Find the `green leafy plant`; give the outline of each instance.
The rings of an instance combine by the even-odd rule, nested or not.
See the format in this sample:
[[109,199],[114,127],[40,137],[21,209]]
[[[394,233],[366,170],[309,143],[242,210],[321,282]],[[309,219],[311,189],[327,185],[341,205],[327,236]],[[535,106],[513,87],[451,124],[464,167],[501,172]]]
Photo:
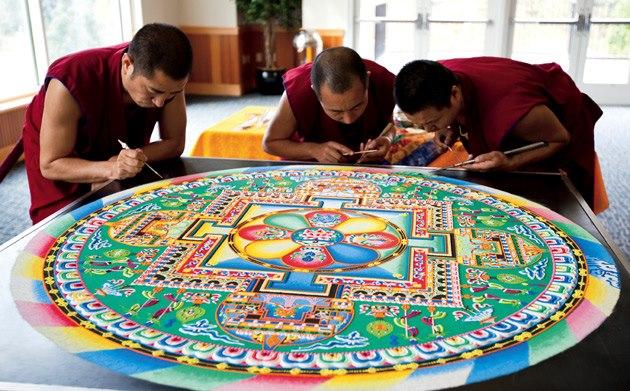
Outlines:
[[263,0],[235,0],[238,10],[243,19],[247,23],[252,23],[261,24],[263,28],[264,44],[265,68],[270,69],[275,68],[274,54],[275,52],[275,38],[277,27],[292,28],[297,27],[301,22],[300,18],[301,0],[277,0],[273,1]]

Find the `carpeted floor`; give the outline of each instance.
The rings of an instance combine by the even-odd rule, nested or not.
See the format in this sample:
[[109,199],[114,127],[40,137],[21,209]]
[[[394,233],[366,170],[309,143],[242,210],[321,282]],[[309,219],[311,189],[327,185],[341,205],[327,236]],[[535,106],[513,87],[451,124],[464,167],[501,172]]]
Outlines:
[[[613,239],[625,254],[627,258],[630,253],[630,202],[628,196],[630,192],[630,173],[628,159],[630,152],[630,133],[627,128],[630,121],[630,107],[603,106],[604,115],[596,125],[596,149],[599,155],[610,202],[610,208],[598,216]],[[276,106],[279,96],[264,96],[256,94],[250,94],[243,97],[188,97],[188,119],[186,147],[184,155],[188,155],[198,135],[206,128],[230,114],[248,105]],[[0,210],[0,245],[31,225],[28,215],[29,195],[24,165],[20,163],[14,168],[0,185],[0,198],[2,202]]]

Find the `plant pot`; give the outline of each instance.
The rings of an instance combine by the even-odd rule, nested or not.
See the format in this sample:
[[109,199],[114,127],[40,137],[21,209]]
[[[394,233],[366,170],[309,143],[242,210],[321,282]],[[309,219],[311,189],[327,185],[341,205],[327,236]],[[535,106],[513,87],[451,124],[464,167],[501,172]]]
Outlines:
[[256,85],[259,92],[264,95],[278,95],[283,93],[284,89],[283,83],[282,76],[285,73],[286,69],[270,69],[258,68],[256,71]]

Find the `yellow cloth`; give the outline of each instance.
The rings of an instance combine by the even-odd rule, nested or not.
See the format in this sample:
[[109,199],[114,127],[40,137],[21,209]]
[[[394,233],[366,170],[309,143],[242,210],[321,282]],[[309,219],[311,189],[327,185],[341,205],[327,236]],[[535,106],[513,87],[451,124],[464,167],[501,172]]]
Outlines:
[[279,160],[279,158],[262,151],[262,139],[269,121],[273,117],[274,107],[258,106],[248,106],[231,115],[207,129],[198,137],[190,156],[250,159]]
[[598,157],[596,153],[595,157],[594,182],[594,200],[593,211],[596,215],[606,210],[609,206],[609,202]]
[[466,150],[461,142],[457,140],[451,147],[452,151],[447,151],[439,156],[433,161],[428,165],[431,167],[447,167],[466,160],[468,159],[469,154]]

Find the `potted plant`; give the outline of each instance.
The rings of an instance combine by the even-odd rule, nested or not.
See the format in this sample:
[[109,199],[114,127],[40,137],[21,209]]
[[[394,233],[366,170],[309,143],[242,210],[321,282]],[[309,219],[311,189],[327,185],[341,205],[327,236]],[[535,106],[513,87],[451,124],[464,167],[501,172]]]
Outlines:
[[244,22],[249,23],[262,25],[264,41],[264,54],[265,66],[257,70],[256,80],[259,91],[264,94],[278,94],[283,92],[282,75],[286,69],[277,68],[275,62],[275,40],[276,32],[278,27],[283,27],[288,29],[297,27],[301,22],[300,14],[301,8],[301,0],[277,0],[273,1],[263,0],[235,0],[239,12]]

